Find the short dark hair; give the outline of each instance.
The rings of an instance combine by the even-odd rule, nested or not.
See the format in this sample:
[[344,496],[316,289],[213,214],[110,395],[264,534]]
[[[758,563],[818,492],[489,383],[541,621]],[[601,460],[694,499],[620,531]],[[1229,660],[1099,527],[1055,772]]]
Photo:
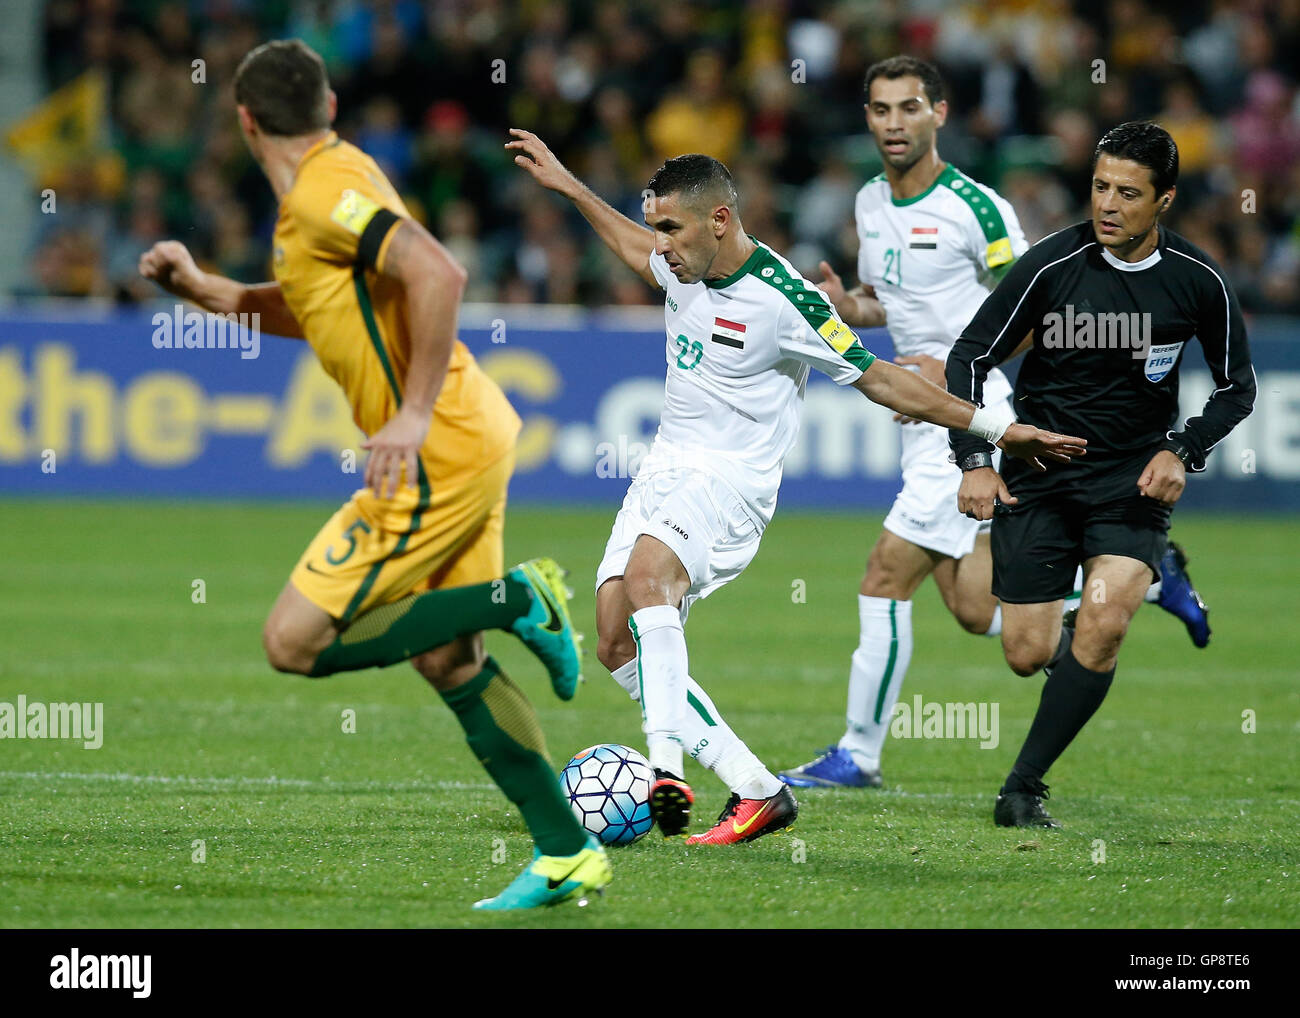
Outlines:
[[323,59],[302,40],[293,39],[268,42],[253,49],[242,60],[235,73],[234,88],[236,103],[247,107],[260,129],[270,135],[291,137],[308,134],[330,128],[329,83]]
[[683,195],[684,203],[696,208],[702,205],[724,204],[734,210],[738,208],[739,200],[733,179],[727,167],[715,158],[701,154],[687,154],[668,159],[650,178],[646,188],[655,196],[666,197],[673,194]]
[[1102,153],[1135,162],[1150,169],[1156,194],[1160,195],[1175,185],[1178,177],[1179,161],[1177,146],[1171,135],[1157,124],[1147,121],[1130,121],[1111,128],[1099,141],[1092,160],[1093,172]]
[[893,80],[907,76],[915,76],[920,80],[927,97],[933,106],[945,99],[945,89],[943,81],[936,67],[930,63],[909,55],[897,55],[875,63],[868,68],[864,82],[864,100],[869,102],[871,84],[878,76]]

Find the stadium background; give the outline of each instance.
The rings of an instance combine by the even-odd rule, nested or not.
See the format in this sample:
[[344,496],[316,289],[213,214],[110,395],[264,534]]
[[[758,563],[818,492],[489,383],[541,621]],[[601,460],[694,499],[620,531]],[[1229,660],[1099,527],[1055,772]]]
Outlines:
[[[340,100],[339,131],[378,159],[411,207],[470,270],[463,334],[528,419],[514,498],[612,505],[653,432],[662,377],[661,321],[653,292],[615,260],[568,204],[540,192],[502,151],[507,125],[529,127],[614,206],[638,217],[643,183],[666,156],[700,150],[724,159],[738,176],[745,226],[813,276],[822,257],[851,279],[856,267],[852,196],[880,163],[862,122],[861,77],[870,61],[904,50],[936,61],[949,84],[951,115],[940,135],[941,154],[1012,201],[1031,242],[1085,216],[1089,158],[1097,137],[1116,121],[1153,116],[1178,139],[1182,170],[1170,225],[1212,254],[1228,272],[1249,318],[1262,389],[1255,414],[1218,449],[1207,477],[1193,479],[1184,507],[1291,509],[1300,503],[1300,354],[1294,341],[1300,312],[1300,2],[1005,2],[495,3],[60,0],[10,5],[0,123],[9,122],[0,208],[6,225],[0,283],[12,299],[0,323],[0,490],[57,493],[136,491],[177,494],[339,496],[358,435],[303,348],[267,337],[256,360],[217,350],[155,350],[150,314],[173,306],[135,272],[138,254],[159,238],[181,238],[204,266],[247,282],[268,278],[274,198],[238,135],[228,82],[240,56],[266,37],[302,36],[324,55]],[[896,491],[898,433],[881,410],[813,375],[805,426],[781,496],[785,505],[881,508]],[[1196,350],[1184,367],[1183,408],[1193,413],[1213,386]],[[889,354],[887,332],[865,336],[870,347]]]

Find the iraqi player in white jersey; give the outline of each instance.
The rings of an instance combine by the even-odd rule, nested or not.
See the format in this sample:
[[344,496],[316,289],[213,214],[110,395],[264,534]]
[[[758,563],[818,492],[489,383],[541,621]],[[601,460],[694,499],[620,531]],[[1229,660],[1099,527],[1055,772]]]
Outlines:
[[[882,157],[885,171],[866,183],[856,195],[855,218],[859,239],[858,286],[848,292],[827,262],[822,264],[823,288],[848,326],[888,326],[898,361],[943,386],[945,361],[957,338],[1005,273],[1028,246],[1012,205],[994,191],[939,158],[936,135],[948,114],[941,77],[932,65],[906,55],[875,63],[865,74],[865,119]],[[948,610],[966,632],[996,636],[1001,632],[1001,609],[991,590],[992,564],[988,525],[963,514],[956,507],[962,472],[951,460],[947,434],[931,424],[896,414],[901,423],[903,483],[869,557],[859,594],[860,642],[851,659],[846,732],[811,762],[781,773],[782,780],[797,787],[879,787],[882,783],[880,763],[884,743],[912,652],[911,598],[928,575],[933,577]],[[1204,620],[1204,607],[1172,554],[1162,568],[1167,586],[1160,603],[1186,621],[1191,632]],[[1011,388],[1005,376],[994,368],[984,390],[985,405],[1010,413]],[[1077,607],[1081,572],[1066,609]],[[1162,595],[1157,583],[1149,599]]]
[[651,793],[651,811],[665,837],[686,832],[694,799],[683,770],[686,751],[726,782],[731,794],[715,826],[689,839],[690,843],[727,844],[748,841],[787,826],[798,812],[794,797],[728,727],[716,706],[690,674],[683,625],[691,603],[738,576],[752,559],[775,507],[783,460],[793,444],[810,366],[901,413],[946,427],[996,434],[998,446],[1013,456],[1064,461],[1085,451],[1078,440],[1011,423],[1009,416],[977,408],[909,370],[874,359],[840,318],[824,293],[800,276],[783,257],[743,231],[734,184],[725,166],[707,155],[683,155],[667,161],[650,180],[644,227],[613,210],[567,170],[535,134],[512,128],[514,160],[544,186],[571,200],[608,246],[649,284],[665,291],[667,384],[659,431],[623,501],[597,573],[598,658],[642,709],[649,757],[657,778]]

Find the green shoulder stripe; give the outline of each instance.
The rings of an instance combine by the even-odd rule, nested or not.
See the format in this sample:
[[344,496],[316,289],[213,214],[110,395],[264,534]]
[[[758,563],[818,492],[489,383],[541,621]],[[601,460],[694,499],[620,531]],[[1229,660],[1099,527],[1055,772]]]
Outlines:
[[824,294],[796,273],[792,275],[790,271],[767,246],[755,240],[761,257],[751,257],[746,264],[747,272],[784,295],[800,313],[808,325],[838,354],[850,363],[864,371],[874,362],[875,356],[863,347],[855,333],[839,319]]
[[949,166],[941,177],[952,192],[962,198],[974,214],[982,230],[986,243],[984,262],[998,281],[1009,269],[1015,258],[1004,220],[995,203],[968,177]]
[[986,241],[992,243],[1008,236],[1005,223],[996,205],[972,180],[950,166],[952,172],[941,175],[941,180],[970,207],[983,231]]

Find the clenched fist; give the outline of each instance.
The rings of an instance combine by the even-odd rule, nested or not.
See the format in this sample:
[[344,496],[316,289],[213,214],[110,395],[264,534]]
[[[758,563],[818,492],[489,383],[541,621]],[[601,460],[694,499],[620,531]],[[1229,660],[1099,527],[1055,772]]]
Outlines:
[[198,296],[206,274],[199,269],[184,244],[177,241],[160,241],[141,255],[138,265],[140,275],[159,284],[170,293],[196,303],[201,303]]

